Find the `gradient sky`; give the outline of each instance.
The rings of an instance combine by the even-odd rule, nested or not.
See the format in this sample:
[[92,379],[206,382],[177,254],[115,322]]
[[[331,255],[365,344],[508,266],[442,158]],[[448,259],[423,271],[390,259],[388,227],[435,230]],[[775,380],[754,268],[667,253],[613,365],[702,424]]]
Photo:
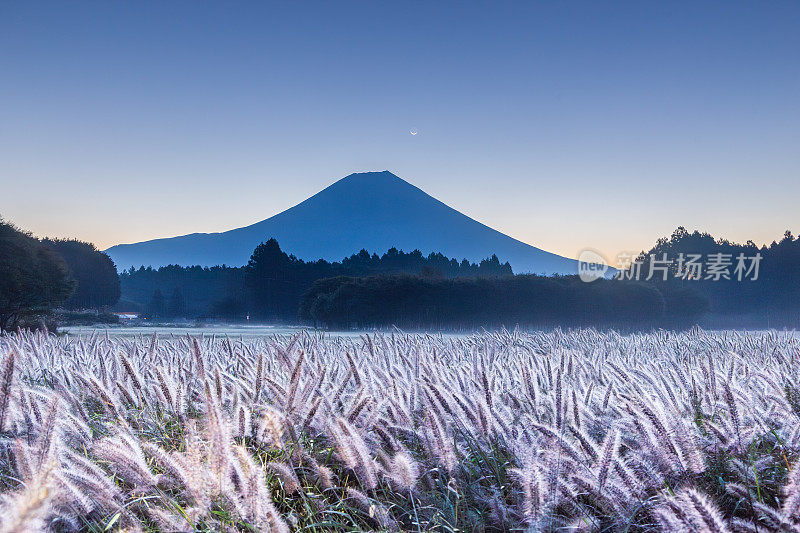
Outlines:
[[112,244],[244,226],[278,213],[353,171],[388,169],[460,211],[525,242],[570,257],[590,246],[613,258],[621,251],[639,251],[681,224],[739,241],[771,242],[787,229],[800,230],[800,3],[795,1],[745,2],[280,2],[0,2],[0,215],[39,235],[78,237],[106,248]]

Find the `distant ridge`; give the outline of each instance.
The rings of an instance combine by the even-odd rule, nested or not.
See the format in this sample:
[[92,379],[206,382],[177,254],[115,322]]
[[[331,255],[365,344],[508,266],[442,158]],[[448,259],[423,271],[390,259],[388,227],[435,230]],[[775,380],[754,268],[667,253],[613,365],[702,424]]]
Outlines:
[[171,264],[209,266],[223,264],[238,266],[246,264],[254,248],[271,237],[276,238],[283,250],[305,260],[339,260],[362,249],[381,254],[393,246],[408,252],[417,249],[424,253],[439,252],[449,257],[477,261],[495,254],[501,261],[510,263],[515,273],[560,274],[577,274],[577,261],[544,251],[503,234],[459,212],[388,171],[350,174],[299,204],[267,219],[248,226],[219,233],[196,233],[178,237],[158,239],[132,244],[120,244],[106,250],[120,270],[143,265],[156,267]]

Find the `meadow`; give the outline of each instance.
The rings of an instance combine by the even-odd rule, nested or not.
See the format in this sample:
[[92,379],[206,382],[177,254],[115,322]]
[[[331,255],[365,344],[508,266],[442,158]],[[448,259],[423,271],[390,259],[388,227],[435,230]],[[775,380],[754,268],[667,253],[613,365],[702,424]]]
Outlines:
[[395,333],[331,338],[306,332],[236,340],[220,336],[112,337],[100,334],[76,337],[24,332],[0,338],[0,532],[55,531],[364,531],[800,531],[800,340],[791,334],[689,331],[627,335],[589,330],[534,333],[501,332],[455,337]]

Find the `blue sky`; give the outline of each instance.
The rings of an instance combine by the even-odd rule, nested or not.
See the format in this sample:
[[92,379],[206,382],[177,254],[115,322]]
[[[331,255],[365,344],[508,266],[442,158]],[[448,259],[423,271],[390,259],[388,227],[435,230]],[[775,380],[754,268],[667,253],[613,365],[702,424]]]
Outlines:
[[73,236],[105,246],[200,231],[220,231],[260,221],[298,202],[353,171],[388,169],[474,218],[523,241],[572,258],[584,247],[594,247],[612,259],[620,251],[639,251],[682,224],[736,240],[772,241],[788,229],[800,228],[800,2],[391,2],[103,2],[0,2],[0,215],[39,235]]

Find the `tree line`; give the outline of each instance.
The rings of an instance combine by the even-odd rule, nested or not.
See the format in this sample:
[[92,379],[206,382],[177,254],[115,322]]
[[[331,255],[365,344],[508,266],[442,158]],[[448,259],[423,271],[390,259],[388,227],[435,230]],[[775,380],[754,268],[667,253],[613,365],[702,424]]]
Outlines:
[[[751,242],[743,245],[680,227],[668,238],[659,239],[650,250],[641,252],[637,258],[641,275],[634,278],[629,270],[622,273],[625,280],[600,280],[586,284],[574,276],[547,277],[513,274],[511,267],[494,256],[476,263],[450,259],[441,254],[406,253],[392,248],[381,256],[362,251],[338,262],[304,261],[283,251],[274,238],[258,246],[245,267],[171,267],[130,269],[121,276],[124,297],[159,319],[172,316],[211,317],[239,320],[248,315],[254,320],[293,322],[300,320],[327,327],[417,326],[466,327],[500,324],[630,326],[654,325],[672,327],[700,322],[710,326],[793,327],[800,325],[800,241],[788,231],[781,240],[760,247]],[[740,254],[761,257],[757,279],[682,277],[677,272],[680,255],[706,258],[718,253],[733,261]],[[666,281],[658,274],[647,279],[652,259],[665,255],[672,259]]]
[[241,319],[249,315],[253,320],[296,322],[301,299],[317,280],[340,276],[360,277],[379,274],[408,274],[427,278],[484,277],[511,276],[513,272],[510,265],[493,256],[479,262],[461,261],[449,258],[440,253],[423,254],[417,250],[406,252],[393,248],[381,255],[363,250],[338,262],[330,262],[325,260],[305,261],[283,251],[276,239],[271,238],[255,248],[247,265],[240,267],[218,266],[210,267],[170,265],[158,268],[147,267],[131,268],[120,275],[123,297],[120,303],[154,318],[171,318],[175,317]]
[[300,317],[316,325],[337,328],[369,328],[395,325],[408,328],[474,328],[517,325],[532,327],[571,326],[618,327],[668,326],[675,327],[693,324],[707,308],[707,302],[691,290],[660,290],[651,283],[600,279],[591,283],[582,282],[577,276],[554,276],[522,275],[488,278],[433,279],[406,275],[382,275],[358,278],[342,277],[320,280],[304,295],[300,307]]
[[120,283],[114,263],[107,255],[99,251],[91,244],[75,240],[53,239],[39,239],[0,218],[0,331],[13,330],[22,327],[38,327],[52,312],[54,308],[77,309],[98,309],[115,304],[120,296]]
[[[786,231],[782,238],[767,245],[758,246],[752,241],[742,244],[714,237],[708,233],[679,227],[670,236],[659,239],[651,249],[638,255],[640,274],[643,279],[648,276],[655,263],[661,263],[665,256],[669,262],[667,275],[659,271],[648,281],[659,288],[693,290],[708,301],[710,314],[726,324],[759,327],[800,327],[800,238],[794,237],[791,231]],[[710,257],[728,264],[722,275],[715,275],[708,270]],[[735,272],[740,255],[745,260],[745,268],[754,270],[743,274]],[[703,270],[693,271],[687,261],[696,256]],[[757,257],[758,265],[752,265],[752,259]]]
[[[630,267],[618,273],[618,279],[583,282],[576,276],[547,277],[524,275],[486,279],[427,279],[400,275],[357,277],[348,276],[319,280],[303,297],[299,310],[301,318],[317,325],[339,328],[385,326],[463,328],[498,325],[636,327],[680,327],[698,323],[711,327],[800,327],[800,240],[787,231],[782,239],[760,247],[751,241],[739,244],[698,231],[690,232],[680,226],[671,236],[659,239],[650,250],[641,252]],[[693,272],[687,265],[692,260],[701,262]]]

